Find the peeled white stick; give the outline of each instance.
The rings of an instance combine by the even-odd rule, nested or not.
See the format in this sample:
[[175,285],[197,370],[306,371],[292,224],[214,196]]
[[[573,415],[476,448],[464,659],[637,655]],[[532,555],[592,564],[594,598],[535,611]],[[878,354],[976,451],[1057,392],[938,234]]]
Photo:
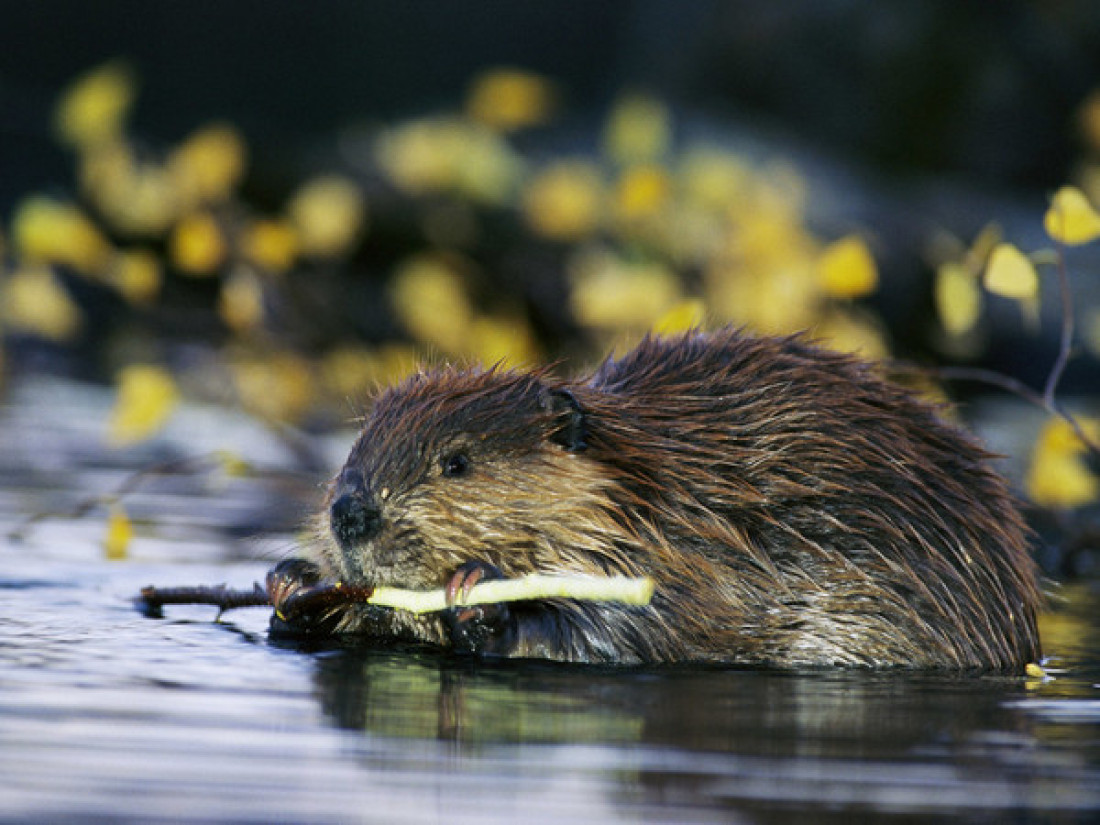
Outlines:
[[[563,598],[591,601],[609,601],[632,605],[647,605],[652,598],[654,587],[652,579],[645,577],[570,575],[531,574],[521,578],[483,581],[473,587],[467,597],[462,598],[460,593],[457,603],[463,606],[551,598]],[[448,607],[444,590],[418,591],[382,586],[378,586],[366,603],[418,613],[441,611]]]

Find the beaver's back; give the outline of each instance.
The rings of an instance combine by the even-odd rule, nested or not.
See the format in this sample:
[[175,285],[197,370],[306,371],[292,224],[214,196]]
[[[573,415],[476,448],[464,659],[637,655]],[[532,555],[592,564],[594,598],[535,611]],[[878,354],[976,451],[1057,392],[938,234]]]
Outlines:
[[585,414],[587,447],[580,460],[597,462],[615,483],[608,489],[618,512],[650,545],[664,627],[689,658],[754,661],[788,665],[853,664],[1008,668],[1039,658],[1035,615],[1040,598],[1022,521],[1004,481],[989,468],[989,457],[970,437],[940,419],[932,407],[878,376],[865,362],[813,347],[800,339],[753,338],[731,332],[647,340],[620,360],[606,362],[588,381],[570,386]]

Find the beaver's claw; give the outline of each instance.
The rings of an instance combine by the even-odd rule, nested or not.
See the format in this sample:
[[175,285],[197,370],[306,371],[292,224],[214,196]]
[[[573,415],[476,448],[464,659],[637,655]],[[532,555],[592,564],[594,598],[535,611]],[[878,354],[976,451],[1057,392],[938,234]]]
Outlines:
[[275,636],[311,636],[321,634],[326,635],[332,632],[331,622],[327,622],[320,616],[295,616],[291,621],[283,617],[282,608],[289,598],[304,588],[311,587],[318,584],[322,578],[319,566],[305,559],[292,558],[281,561],[266,576],[266,587],[269,599],[274,609],[270,622],[269,629]]
[[463,604],[474,586],[482,581],[504,578],[502,572],[493,565],[478,561],[472,561],[460,565],[444,587],[448,609],[441,614],[450,634],[453,648],[461,653],[490,654],[502,652],[510,637],[513,621],[507,603],[498,603],[467,606]]

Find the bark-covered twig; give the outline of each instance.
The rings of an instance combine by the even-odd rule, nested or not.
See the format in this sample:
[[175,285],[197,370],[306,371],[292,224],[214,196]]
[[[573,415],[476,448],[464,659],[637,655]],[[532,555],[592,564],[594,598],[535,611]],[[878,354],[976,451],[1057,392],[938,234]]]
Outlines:
[[[298,616],[319,613],[355,603],[362,603],[419,613],[442,611],[449,606],[443,589],[420,591],[397,588],[323,583],[287,589],[284,582],[279,585],[283,590],[276,605],[270,591],[273,586],[270,581],[267,589],[256,583],[251,590],[235,590],[224,585],[168,588],[144,587],[137,602],[146,613],[159,614],[163,605],[198,604],[217,606],[220,611],[251,606],[274,606],[279,619],[291,621]],[[459,603],[469,605],[551,598],[564,598],[594,601],[610,601],[636,605],[648,604],[653,594],[653,581],[648,578],[549,575],[533,574],[522,578],[480,582]]]

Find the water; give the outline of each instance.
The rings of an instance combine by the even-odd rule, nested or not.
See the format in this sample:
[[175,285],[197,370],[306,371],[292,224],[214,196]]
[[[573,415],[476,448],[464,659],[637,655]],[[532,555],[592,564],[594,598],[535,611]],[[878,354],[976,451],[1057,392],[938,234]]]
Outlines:
[[[1060,659],[1053,679],[1041,680],[834,671],[799,673],[720,669],[626,671],[533,664],[476,664],[411,650],[304,650],[270,644],[262,608],[229,612],[217,623],[212,607],[166,607],[164,619],[145,619],[130,603],[141,586],[228,582],[247,587],[294,545],[288,530],[316,493],[316,478],[296,473],[279,443],[239,422],[200,411],[176,423],[160,447],[169,457],[233,445],[267,470],[252,478],[232,481],[207,472],[157,476],[123,499],[138,524],[129,559],[111,563],[102,558],[103,509],[42,519],[27,528],[22,541],[0,540],[0,820],[15,822],[516,822],[1028,822],[1085,823],[1100,817],[1100,592],[1070,587],[1043,626],[1046,649]],[[95,446],[104,397],[56,384],[21,386],[0,414],[0,530],[6,535],[30,513],[66,513],[92,493],[112,490],[156,454],[114,455]]]

